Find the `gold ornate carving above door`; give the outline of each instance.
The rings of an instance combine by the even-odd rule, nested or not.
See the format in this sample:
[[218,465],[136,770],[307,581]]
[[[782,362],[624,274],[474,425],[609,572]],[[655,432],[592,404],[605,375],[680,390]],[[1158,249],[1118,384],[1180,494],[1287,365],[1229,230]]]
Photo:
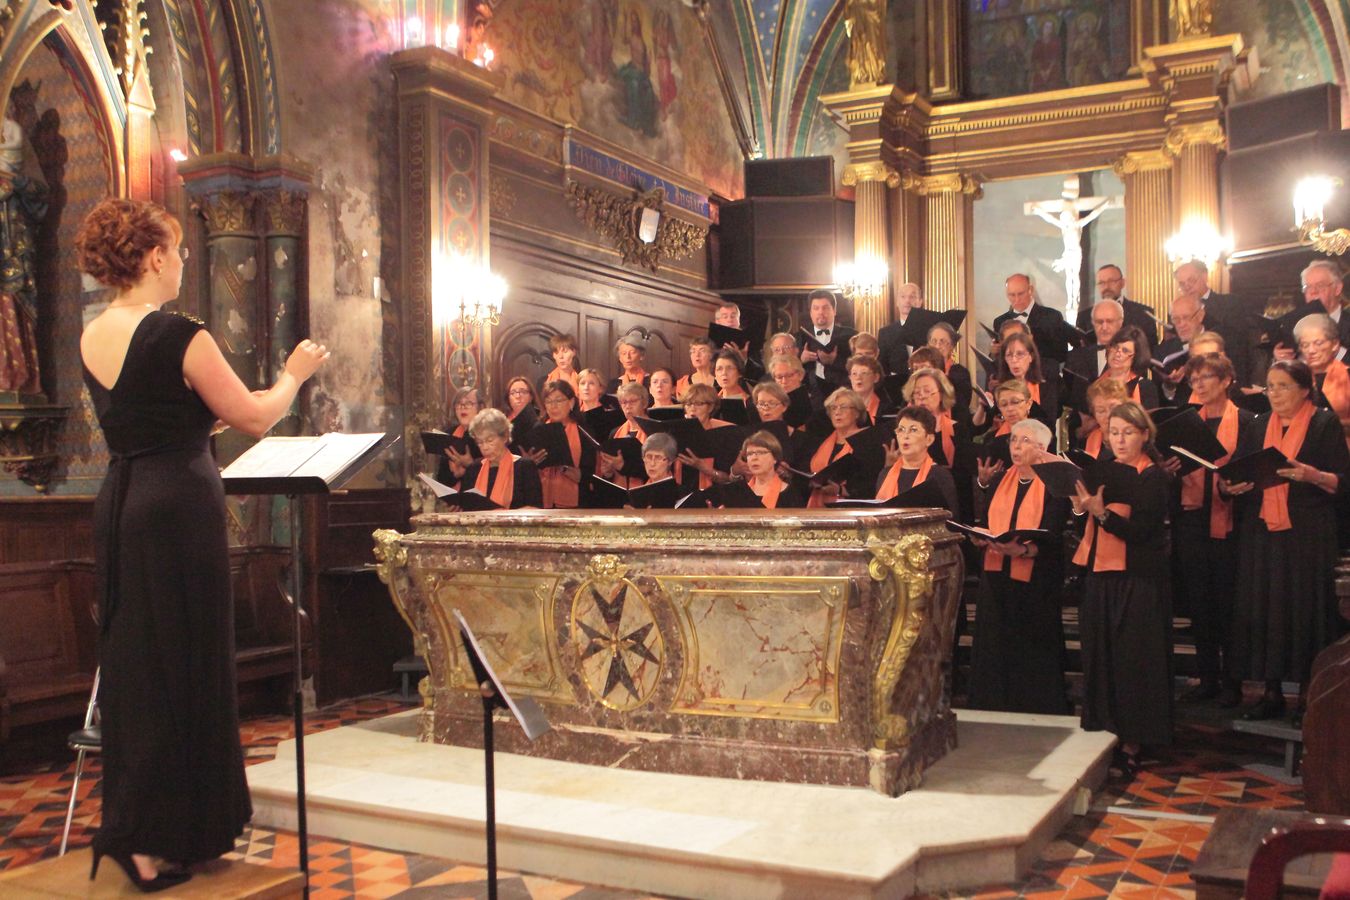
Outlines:
[[[629,198],[569,180],[566,186],[566,194],[579,220],[610,242],[625,264],[642,266],[655,273],[664,259],[684,259],[703,249],[708,229],[672,217],[665,209],[665,190],[660,186],[644,192],[634,190]],[[639,234],[644,210],[654,210],[659,216],[654,237],[650,242],[642,240]]]

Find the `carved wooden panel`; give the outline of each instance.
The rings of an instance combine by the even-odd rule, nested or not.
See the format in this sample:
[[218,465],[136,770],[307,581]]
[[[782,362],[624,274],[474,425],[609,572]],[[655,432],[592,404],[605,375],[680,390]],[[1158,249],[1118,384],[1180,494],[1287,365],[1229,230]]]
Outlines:
[[495,331],[492,367],[493,401],[500,401],[501,386],[518,373],[537,381],[554,366],[546,344],[551,334],[572,333],[580,344],[579,366],[598,369],[607,380],[619,373],[613,345],[621,336],[634,335],[647,347],[645,368],[670,367],[679,375],[688,368],[688,340],[704,334],[720,299],[714,294],[570,256],[503,236],[493,236],[493,267],[504,275],[511,286],[500,324]]
[[93,557],[92,528],[93,498],[47,498],[38,500],[14,500],[0,502],[0,565],[27,562]]

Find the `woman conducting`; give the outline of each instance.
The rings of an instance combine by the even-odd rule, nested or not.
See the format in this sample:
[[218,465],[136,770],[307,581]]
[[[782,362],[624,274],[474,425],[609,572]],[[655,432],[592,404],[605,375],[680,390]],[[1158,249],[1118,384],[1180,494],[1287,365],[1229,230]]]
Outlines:
[[257,437],[266,433],[289,409],[303,383],[329,358],[325,347],[306,340],[289,356],[283,373],[271,390],[254,395],[238,378],[202,324],[160,309],[178,296],[187,255],[179,223],[157,203],[111,199],[97,204],[80,227],[76,240],[80,270],[116,292],[106,309],[85,328],[80,345],[85,381],[112,456],[94,509],[96,566],[101,618],[98,645],[103,746],[102,825],[94,839],[92,879],[103,856],[111,857],[140,891],[160,891],[188,880],[186,871],[171,871],[156,859],[183,865],[213,859],[231,850],[252,813],[239,738],[235,676],[234,618],[223,487],[208,441],[216,419]]

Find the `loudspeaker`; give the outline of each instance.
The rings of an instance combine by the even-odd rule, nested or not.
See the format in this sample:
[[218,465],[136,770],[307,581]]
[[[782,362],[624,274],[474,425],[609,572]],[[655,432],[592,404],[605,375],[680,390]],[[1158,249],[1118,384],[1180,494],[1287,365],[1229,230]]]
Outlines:
[[759,197],[723,204],[719,216],[720,254],[719,289],[799,289],[833,283],[835,259],[851,258],[853,241],[853,203],[826,197]]
[[1341,114],[1339,85],[1324,84],[1273,96],[1232,104],[1226,111],[1226,126],[1229,151],[1235,151],[1284,140],[1299,135],[1340,130]]
[[744,166],[746,197],[832,196],[834,184],[832,156],[755,160],[746,162]]

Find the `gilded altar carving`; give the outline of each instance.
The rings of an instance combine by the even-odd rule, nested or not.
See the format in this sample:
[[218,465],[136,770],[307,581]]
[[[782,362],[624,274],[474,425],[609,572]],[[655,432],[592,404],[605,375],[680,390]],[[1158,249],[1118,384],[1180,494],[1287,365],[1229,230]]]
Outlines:
[[[665,190],[659,186],[649,191],[635,191],[626,198],[608,191],[569,180],[565,192],[579,220],[598,234],[608,239],[625,264],[637,264],[655,273],[663,260],[676,260],[692,256],[704,247],[708,229],[681,220],[669,214],[665,207]],[[642,213],[650,208],[660,215],[655,236],[651,242],[644,242],[639,235]]]
[[569,637],[579,665],[582,682],[594,698],[605,707],[622,712],[636,709],[648,703],[660,679],[665,658],[665,648],[651,603],[637,583],[625,577],[629,568],[614,554],[600,554],[592,557],[588,568],[590,577],[578,585],[573,593],[569,618]]
[[1169,0],[1169,18],[1172,25],[1175,40],[1183,40],[1187,38],[1205,36],[1210,34],[1213,26],[1214,0]]
[[413,637],[415,653],[425,656],[426,636],[413,622],[404,599],[407,594],[408,582],[408,550],[402,543],[403,535],[392,529],[377,529],[372,534],[375,544],[373,552],[376,560],[376,572],[381,582],[388,587],[396,610],[408,626]]
[[252,217],[255,198],[250,192],[235,190],[225,190],[214,193],[203,195],[193,201],[192,209],[203,217],[206,223],[208,235],[213,237],[224,234],[247,234],[252,232]]
[[1129,151],[1113,163],[1112,168],[1117,176],[1123,178],[1128,175],[1151,171],[1170,170],[1173,164],[1173,157],[1163,150]]
[[876,748],[883,749],[907,742],[911,723],[907,717],[894,714],[891,709],[893,696],[925,621],[933,588],[933,578],[929,566],[933,551],[933,542],[927,535],[908,535],[893,544],[879,541],[869,542],[868,547],[873,556],[868,568],[869,574],[875,581],[889,581],[893,588],[895,608],[891,618],[891,626],[874,678],[872,697]]

